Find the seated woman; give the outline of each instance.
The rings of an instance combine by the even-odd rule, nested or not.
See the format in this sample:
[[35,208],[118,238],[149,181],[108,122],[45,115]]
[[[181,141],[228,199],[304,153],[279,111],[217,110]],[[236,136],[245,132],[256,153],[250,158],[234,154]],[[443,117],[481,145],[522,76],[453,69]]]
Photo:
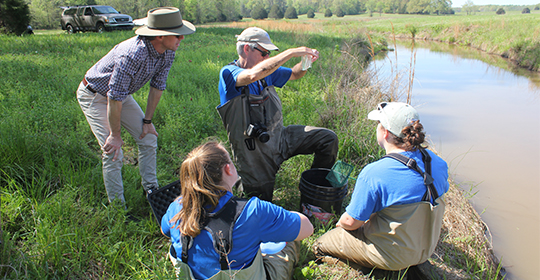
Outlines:
[[[170,257],[176,268],[184,273],[183,279],[232,279],[234,274],[234,279],[290,279],[294,265],[298,258],[298,241],[310,236],[313,232],[313,227],[308,218],[300,213],[288,211],[269,202],[262,201],[255,197],[248,200],[234,197],[231,189],[238,179],[236,169],[223,145],[216,142],[208,142],[192,150],[181,165],[180,180],[182,188],[181,196],[170,205],[161,222],[162,233],[171,238],[172,243]],[[287,246],[278,253],[263,256],[259,246],[265,242],[287,242]],[[230,227],[231,237],[226,233]]]
[[[396,271],[425,262],[431,256],[438,242],[445,207],[444,194],[449,190],[447,163],[439,157],[421,146],[424,142],[425,135],[416,110],[408,104],[395,102],[379,103],[377,110],[368,113],[368,119],[379,121],[376,131],[378,144],[385,149],[387,155],[381,159],[366,166],[359,174],[351,200],[345,212],[340,218],[335,228],[317,239],[313,248],[318,256],[328,255],[356,263],[363,267]],[[405,164],[412,158],[420,169],[416,171]],[[419,172],[431,173],[425,180]],[[404,164],[397,159],[401,155],[405,159]]]

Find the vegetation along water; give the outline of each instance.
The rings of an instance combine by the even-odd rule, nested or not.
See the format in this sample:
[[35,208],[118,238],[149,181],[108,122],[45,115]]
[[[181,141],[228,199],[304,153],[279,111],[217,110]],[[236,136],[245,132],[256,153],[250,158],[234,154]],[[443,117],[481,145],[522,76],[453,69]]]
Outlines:
[[[162,236],[139,186],[135,143],[127,141],[124,147],[126,163],[123,170],[129,211],[143,220],[138,223],[124,223],[125,211],[108,204],[101,179],[100,150],[75,100],[74,92],[85,72],[115,44],[132,36],[134,32],[123,31],[106,33],[55,34],[17,37],[0,35],[0,154],[1,220],[0,275],[7,279],[129,278],[140,279],[167,279],[175,276],[166,256],[168,241]],[[386,85],[372,82],[374,74],[364,70],[364,63],[369,56],[388,46],[393,34],[411,34],[411,23],[416,23],[416,38],[431,27],[456,17],[456,22],[446,22],[445,30],[473,20],[473,16],[403,16],[376,14],[325,18],[323,14],[317,12],[312,20],[301,14],[297,20],[275,20],[253,21],[248,19],[228,25],[233,27],[199,27],[197,32],[184,40],[168,79],[168,87],[156,112],[154,122],[159,133],[158,176],[162,184],[176,180],[178,167],[187,152],[209,137],[227,140],[215,108],[218,103],[217,82],[219,69],[236,57],[234,47],[235,37],[246,25],[258,25],[267,29],[277,45],[284,49],[304,45],[318,49],[322,55],[304,79],[291,83],[279,92],[283,102],[285,124],[298,123],[328,127],[337,132],[340,139],[339,158],[355,166],[354,175],[364,166],[382,156],[375,140],[373,124],[365,121],[366,112],[382,99],[394,99],[403,97]],[[455,186],[451,193],[451,201],[437,253],[423,269],[429,278],[464,279],[499,279],[499,263],[493,256],[485,239],[483,223]],[[312,242],[330,227],[318,224],[314,236],[302,243],[302,264],[297,269],[296,279],[384,279],[387,275],[364,273],[340,264],[319,263],[309,251]],[[297,209],[299,200],[298,182],[301,172],[309,168],[309,156],[294,158],[285,164],[279,174],[275,202],[289,209]],[[492,26],[494,32],[504,26],[500,23],[513,18],[526,27],[527,21],[518,21],[521,15],[509,13],[500,18],[479,15],[475,24]],[[134,96],[138,102],[143,102],[148,89],[144,88]],[[489,40],[471,36],[471,41],[484,42]],[[467,32],[459,33],[454,42],[459,42]],[[537,44],[533,35],[527,47]],[[497,41],[500,50],[511,49]],[[533,12],[530,16],[536,20],[538,15]]]

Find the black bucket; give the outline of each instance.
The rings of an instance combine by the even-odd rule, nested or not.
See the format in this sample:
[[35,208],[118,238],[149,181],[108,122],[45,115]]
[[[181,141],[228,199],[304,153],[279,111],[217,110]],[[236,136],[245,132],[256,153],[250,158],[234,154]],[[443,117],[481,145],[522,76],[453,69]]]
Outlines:
[[348,192],[346,181],[341,187],[333,187],[331,183],[325,178],[331,170],[324,168],[317,168],[304,171],[301,176],[299,187],[301,194],[301,204],[306,203],[320,207],[330,213],[342,214],[342,203]]

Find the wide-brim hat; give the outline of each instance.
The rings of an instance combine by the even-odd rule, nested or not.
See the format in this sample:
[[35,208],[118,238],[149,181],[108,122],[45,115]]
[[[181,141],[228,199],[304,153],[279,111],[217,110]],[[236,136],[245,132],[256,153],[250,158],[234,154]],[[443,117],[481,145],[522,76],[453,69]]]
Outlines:
[[147,18],[147,24],[144,26],[136,30],[135,33],[139,35],[150,36],[158,36],[181,35],[186,35],[194,33],[196,30],[195,26],[191,23],[182,19],[179,9],[174,7],[159,7],[148,11]]
[[397,102],[383,102],[378,104],[377,109],[372,111],[368,115],[368,119],[373,120],[379,121],[382,126],[389,131],[400,138],[404,137],[402,130],[406,127],[412,124],[414,121],[419,120],[419,115],[415,109],[410,105],[405,103]]
[[279,50],[277,46],[276,46],[271,42],[269,34],[264,30],[260,28],[256,27],[250,27],[246,29],[239,35],[236,35],[237,39],[237,41],[250,42],[256,42],[262,47],[267,50]]

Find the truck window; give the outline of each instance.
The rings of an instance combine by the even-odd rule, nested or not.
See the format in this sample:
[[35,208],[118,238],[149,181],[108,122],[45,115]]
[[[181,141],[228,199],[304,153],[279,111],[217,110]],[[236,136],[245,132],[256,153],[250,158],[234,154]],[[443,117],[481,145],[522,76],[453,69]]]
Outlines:
[[84,15],[89,16],[93,15],[92,14],[92,11],[90,7],[86,8]]
[[75,14],[77,10],[75,9],[66,9],[64,13],[64,15],[73,15]]
[[120,13],[113,8],[114,7],[108,6],[96,6],[98,7],[93,7],[94,13],[97,14],[117,14]]

